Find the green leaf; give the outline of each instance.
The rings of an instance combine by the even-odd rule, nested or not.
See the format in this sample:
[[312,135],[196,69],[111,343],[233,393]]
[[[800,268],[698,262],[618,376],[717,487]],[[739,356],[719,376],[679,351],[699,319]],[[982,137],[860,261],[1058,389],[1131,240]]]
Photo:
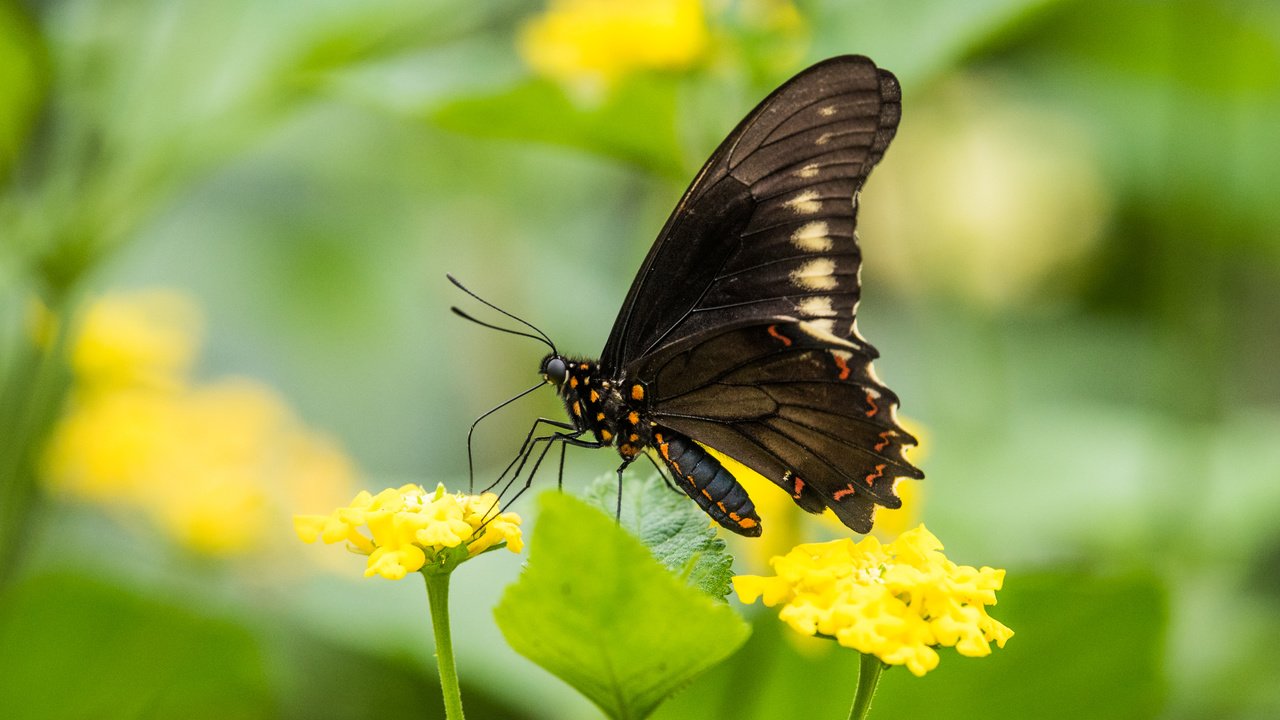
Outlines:
[[[730,593],[733,557],[727,553],[725,542],[717,537],[716,527],[702,511],[684,495],[670,489],[658,474],[640,480],[628,479],[623,485],[621,524],[647,546],[660,562],[691,585],[716,598],[723,598]],[[599,478],[588,487],[584,498],[612,516],[617,512],[617,481],[614,473]]]
[[0,700],[5,716],[31,719],[93,717],[267,718],[276,716],[263,651],[248,629],[229,620],[204,617],[189,608],[146,597],[102,581],[68,575],[50,575],[29,580],[6,594],[0,607]]
[[612,517],[566,494],[551,492],[540,497],[540,511],[530,543],[530,555],[526,571],[505,593],[494,615],[511,647],[583,693],[613,719],[646,718],[663,700],[704,671],[726,658],[746,641],[750,629],[730,607],[686,585],[664,568],[638,540],[617,525]]
[[683,179],[687,173],[676,130],[676,78],[662,75],[636,75],[614,89],[596,105],[581,104],[567,96],[560,86],[545,80],[530,80],[499,94],[456,100],[434,111],[431,117],[440,127],[456,132],[476,136],[548,143],[576,148],[618,159],[670,177]]

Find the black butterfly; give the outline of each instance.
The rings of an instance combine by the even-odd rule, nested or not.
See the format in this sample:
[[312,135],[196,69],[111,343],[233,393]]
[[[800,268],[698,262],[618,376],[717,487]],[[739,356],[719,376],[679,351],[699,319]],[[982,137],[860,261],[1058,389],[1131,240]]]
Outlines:
[[[681,489],[721,526],[743,535],[760,535],[761,522],[746,491],[703,446],[733,458],[781,486],[806,511],[817,513],[829,506],[847,527],[863,534],[871,529],[875,506],[900,507],[893,488],[899,477],[924,477],[902,454],[917,441],[896,422],[897,396],[879,381],[870,364],[879,353],[855,331],[861,257],[854,230],[859,189],[895,134],[900,115],[900,90],[895,77],[862,56],[842,56],[823,61],[801,72],[767,97],[729,134],[700,171],[664,226],[632,285],[599,360],[567,358],[538,330],[553,351],[541,362],[542,379],[558,388],[572,423],[541,418],[526,437],[513,478],[537,452],[530,478],[554,442],[589,447],[615,446],[622,459],[618,474],[649,448],[655,449]],[[557,429],[534,438],[543,425]]]

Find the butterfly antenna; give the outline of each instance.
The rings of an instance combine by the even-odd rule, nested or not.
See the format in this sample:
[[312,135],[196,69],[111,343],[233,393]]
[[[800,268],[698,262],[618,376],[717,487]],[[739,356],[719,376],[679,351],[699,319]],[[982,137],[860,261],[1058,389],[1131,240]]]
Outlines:
[[447,279],[454,285],[465,293],[486,306],[516,321],[537,333],[537,337],[516,331],[503,328],[481,322],[453,307],[455,314],[487,327],[518,335],[539,339],[549,346],[553,353],[558,355],[555,345],[545,333],[531,323],[507,311],[484,299],[466,287],[451,274],[446,274]]
[[451,309],[452,312],[462,318],[484,327],[506,333],[529,338],[537,340],[547,345],[552,349],[553,353],[556,352],[554,345],[548,340],[543,337],[520,331],[506,328],[482,321],[474,317],[454,305]]

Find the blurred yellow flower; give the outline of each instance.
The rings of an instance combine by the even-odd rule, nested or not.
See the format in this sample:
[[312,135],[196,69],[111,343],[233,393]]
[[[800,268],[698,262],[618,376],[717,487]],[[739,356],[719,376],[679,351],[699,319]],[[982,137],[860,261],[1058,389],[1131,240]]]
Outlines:
[[872,535],[855,544],[851,539],[802,545],[771,561],[777,576],[736,576],[733,581],[736,593],[745,604],[761,598],[767,606],[785,604],[778,617],[802,634],[828,636],[845,646],[876,657],[889,665],[906,665],[912,673],[920,677],[937,666],[939,659],[935,646],[954,646],[960,654],[973,657],[989,655],[992,641],[1002,648],[1014,632],[986,614],[986,606],[996,604],[995,592],[1003,585],[1004,570],[958,566],[945,558],[939,540],[922,525],[884,546]]
[[349,493],[356,473],[336,445],[305,429],[278,395],[269,388],[245,378],[193,385],[188,376],[198,346],[193,330],[200,322],[194,302],[174,292],[152,292],[107,296],[87,309],[71,348],[75,387],[68,409],[53,431],[41,465],[46,484],[58,492],[140,515],[185,546],[203,552],[222,555],[256,549],[287,507],[297,507],[319,492],[325,505]]
[[701,0],[551,0],[547,11],[524,24],[518,46],[525,60],[536,72],[570,85],[588,89],[607,88],[626,74],[639,70],[669,70],[687,68],[700,58],[708,45],[709,33]]
[[129,294],[111,295],[97,299],[88,308],[81,322],[71,353],[71,364],[81,390],[112,389],[123,387],[174,388],[182,383],[190,369],[199,340],[200,314],[191,299],[174,291],[154,290]]
[[308,544],[320,540],[329,544],[346,541],[352,551],[369,556],[365,576],[379,575],[388,579],[400,579],[429,565],[436,571],[447,572],[464,560],[503,545],[515,553],[522,549],[521,519],[516,513],[499,513],[496,494],[487,493],[481,495],[449,494],[441,484],[431,494],[415,483],[373,494],[361,491],[347,506],[338,508],[327,515],[295,515],[294,526],[298,537]]

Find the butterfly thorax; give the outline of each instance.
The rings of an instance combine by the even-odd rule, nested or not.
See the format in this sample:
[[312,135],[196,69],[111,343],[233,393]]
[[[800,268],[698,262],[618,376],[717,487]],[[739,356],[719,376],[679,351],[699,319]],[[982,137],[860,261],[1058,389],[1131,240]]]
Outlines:
[[648,405],[644,384],[629,381],[624,377],[602,377],[598,362],[584,359],[570,359],[550,354],[542,363],[542,374],[547,381],[555,386],[576,429],[593,435],[599,443],[615,445],[622,458],[631,460],[653,442],[653,425],[648,418]]
[[647,448],[653,448],[672,474],[674,485],[687,494],[718,523],[742,535],[755,536],[761,533],[760,520],[747,493],[730,473],[704,448],[691,439],[652,420],[649,390],[645,383],[622,376],[602,377],[599,362],[582,359],[568,359],[553,353],[544,358],[541,371],[545,380],[555,386],[565,405],[576,431],[582,433],[591,432],[600,445],[614,445],[626,466]]

